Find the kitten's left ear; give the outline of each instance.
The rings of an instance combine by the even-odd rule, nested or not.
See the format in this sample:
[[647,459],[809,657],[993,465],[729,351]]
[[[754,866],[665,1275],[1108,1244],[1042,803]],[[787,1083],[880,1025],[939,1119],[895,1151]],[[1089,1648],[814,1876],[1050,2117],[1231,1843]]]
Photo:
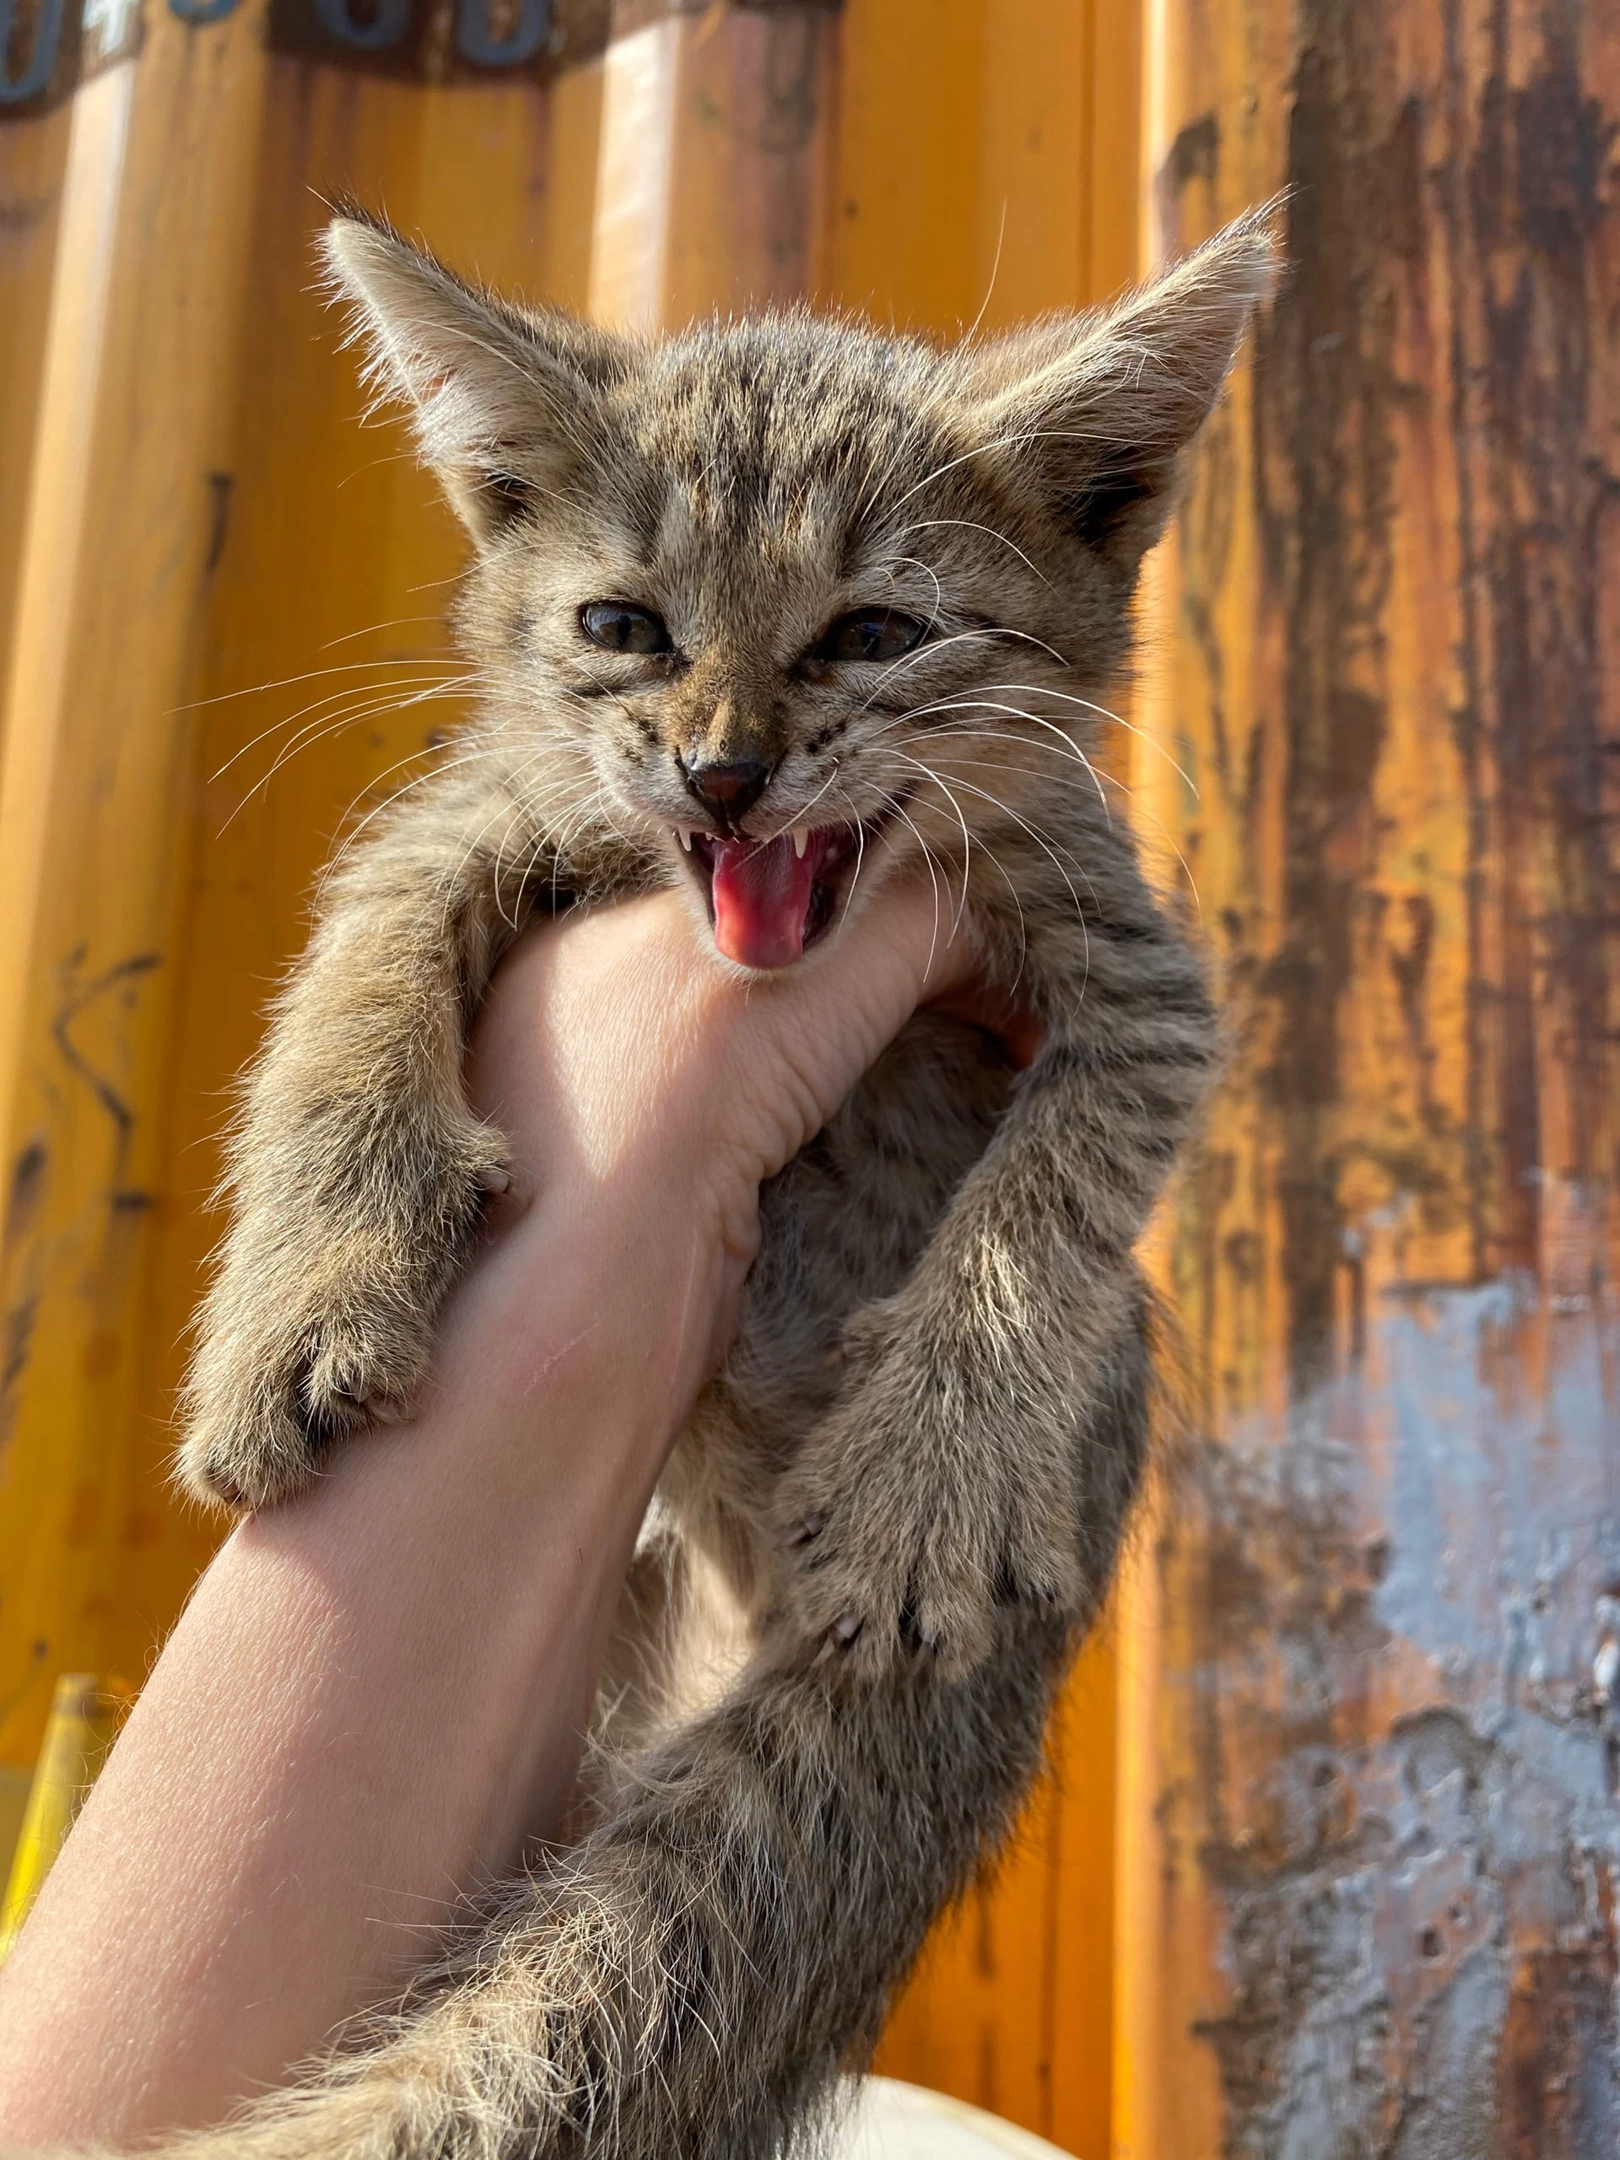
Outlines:
[[1042,508],[1068,531],[1131,567],[1158,535],[1167,514],[1177,459],[1209,416],[1254,309],[1275,283],[1277,255],[1269,209],[1236,222],[1159,278],[1099,315],[1041,323],[998,342],[975,359],[981,395],[972,416],[985,463],[1014,494],[1036,493]]
[[424,462],[432,467],[475,542],[485,546],[519,520],[539,516],[547,499],[564,495],[602,439],[597,391],[623,367],[626,355],[621,342],[557,311],[530,311],[508,306],[474,289],[383,223],[359,213],[335,218],[322,238],[321,250],[331,286],[348,307],[354,334],[367,352],[370,384],[409,408]]

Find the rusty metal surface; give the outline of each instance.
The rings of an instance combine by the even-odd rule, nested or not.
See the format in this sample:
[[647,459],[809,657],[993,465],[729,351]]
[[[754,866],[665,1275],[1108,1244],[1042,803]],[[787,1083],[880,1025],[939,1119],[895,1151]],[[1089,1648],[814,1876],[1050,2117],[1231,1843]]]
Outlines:
[[1190,869],[1235,1015],[1235,1070],[1181,1212],[1176,1251],[1201,1433],[1175,1478],[1158,1558],[1164,1606],[1155,1824],[1159,1934],[1147,1952],[1166,2096],[1137,2152],[1244,2160],[1606,2160],[1620,2149],[1615,1673],[1620,1587],[1620,1289],[1616,1289],[1620,1050],[1620,10],[1546,0],[1189,0],[1167,12],[1156,203],[1169,246],[1285,185],[1289,276],[1185,507],[1165,588],[1164,632],[1175,642],[1155,724],[1200,795],[1170,777],[1150,790]]
[[271,0],[268,18],[269,46],[277,52],[376,75],[426,83],[461,82],[521,74],[546,82],[559,68],[599,55],[609,36],[611,0],[351,0]]

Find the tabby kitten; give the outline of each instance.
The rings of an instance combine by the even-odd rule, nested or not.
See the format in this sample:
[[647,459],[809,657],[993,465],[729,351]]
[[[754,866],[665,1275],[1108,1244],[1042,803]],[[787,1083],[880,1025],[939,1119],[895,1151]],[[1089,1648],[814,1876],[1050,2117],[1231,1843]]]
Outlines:
[[[592,1818],[572,1851],[484,1901],[391,2025],[219,2135],[230,2153],[385,2160],[584,2155],[616,2160],[765,2160],[814,2135],[936,1915],[1001,1838],[1035,1769],[1051,1694],[1105,1590],[1144,1457],[1149,1309],[1132,1250],[1210,1075],[1215,1026],[1202,972],[1083,754],[1126,663],[1137,570],[1166,517],[1178,461],[1210,410],[1272,264],[1264,223],[1244,220],[1118,306],[944,349],[798,313],[711,324],[665,340],[609,333],[472,289],[380,223],[349,215],[329,227],[325,257],[382,387],[402,399],[474,547],[456,622],[483,684],[482,713],[442,771],[404,797],[330,877],[313,942],[280,998],[233,1150],[234,1221],[201,1322],[181,1465],[190,1489],[248,1509],[297,1489],[335,1440],[409,1404],[429,1361],[435,1312],[503,1166],[501,1137],[469,1114],[460,1078],[466,1024],[523,912],[679,885],[731,968],[813,965],[888,878],[929,875],[995,978],[1031,1004],[1044,1037],[1024,1072],[975,1032],[919,1015],[823,1133],[761,1194],[763,1239],[740,1339],[677,1446],[627,1588],[617,1664],[654,1678],[606,1730]],[[711,1699],[676,1713],[659,1694],[702,1583],[721,1586],[748,1647]]]

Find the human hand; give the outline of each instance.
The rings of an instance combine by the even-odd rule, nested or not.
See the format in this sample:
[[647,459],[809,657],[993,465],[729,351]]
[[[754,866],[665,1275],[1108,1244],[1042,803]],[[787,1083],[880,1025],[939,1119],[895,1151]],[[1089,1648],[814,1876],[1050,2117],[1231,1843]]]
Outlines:
[[497,1236],[530,1225],[538,1254],[569,1238],[587,1241],[600,1282],[614,1281],[628,1323],[672,1409],[671,1434],[731,1339],[742,1284],[758,1243],[758,1191],[826,1122],[920,1003],[939,1002],[959,1017],[1010,1031],[1016,1042],[1027,1025],[975,988],[976,958],[964,933],[952,940],[926,888],[886,892],[825,955],[794,969],[753,977],[719,965],[681,897],[669,892],[571,917],[529,935],[503,963],[475,1032],[469,1072],[474,1108],[506,1133],[514,1185],[491,1212]]

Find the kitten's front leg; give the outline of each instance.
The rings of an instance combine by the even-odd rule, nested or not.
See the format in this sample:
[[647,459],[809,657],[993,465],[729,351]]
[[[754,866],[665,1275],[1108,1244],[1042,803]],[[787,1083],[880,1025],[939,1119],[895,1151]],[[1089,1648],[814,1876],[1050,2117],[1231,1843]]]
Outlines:
[[329,882],[314,938],[282,994],[229,1151],[234,1218],[199,1319],[198,1343],[186,1390],[179,1476],[195,1495],[250,1508],[299,1488],[329,1438],[408,1405],[424,1374],[435,1314],[487,1194],[505,1185],[502,1137],[471,1115],[461,1086],[465,1026],[517,914],[518,874],[538,845],[516,802],[494,777],[471,785],[428,782]]
[[1111,898],[1107,915],[1091,899],[1082,931],[1071,906],[1029,904],[1029,975],[1040,991],[1047,1037],[986,1155],[965,1180],[911,1281],[895,1296],[858,1317],[847,1338],[848,1378],[837,1403],[783,1476],[776,1501],[786,1580],[777,1622],[789,1641],[819,1638],[856,1673],[879,1674],[898,1656],[932,1654],[949,1674],[969,1671],[988,1650],[997,1604],[1034,1597],[1079,1614],[1097,1579],[1087,1552],[1097,1465],[1077,1459],[1099,1385],[1142,1309],[1133,1249],[1212,1073],[1216,1051],[1215,1019],[1198,961],[1126,857],[1096,879]]

